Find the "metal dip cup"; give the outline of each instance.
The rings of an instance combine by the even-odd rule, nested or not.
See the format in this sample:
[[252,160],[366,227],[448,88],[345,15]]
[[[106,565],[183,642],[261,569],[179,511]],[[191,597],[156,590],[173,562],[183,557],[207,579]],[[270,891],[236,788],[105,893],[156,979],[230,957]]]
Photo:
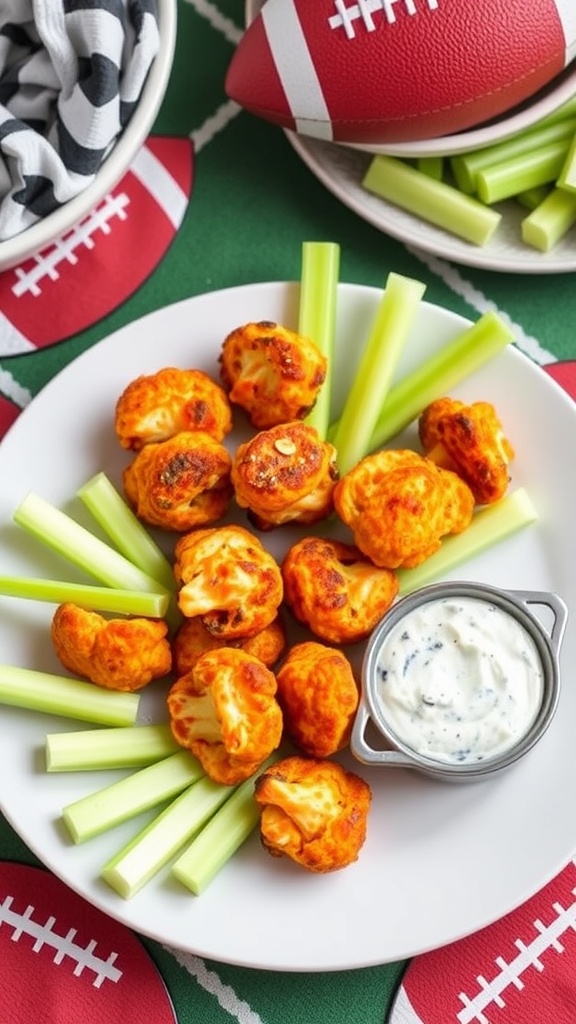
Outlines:
[[[567,619],[567,608],[560,597],[550,592],[504,590],[485,584],[465,582],[449,582],[425,587],[398,601],[375,628],[368,643],[362,666],[362,691],[350,741],[351,752],[361,763],[394,767],[412,768],[432,777],[449,781],[472,781],[488,777],[512,765],[532,749],[546,731],[556,711],[560,690],[559,653]],[[386,652],[392,631],[414,611],[429,603],[451,598],[484,602],[510,616],[531,638],[540,664],[539,675],[542,681],[538,706],[534,717],[525,730],[504,750],[477,760],[461,761],[432,756],[405,742],[392,725],[382,695],[382,656]],[[532,609],[538,606],[552,611],[553,623],[548,629]]]

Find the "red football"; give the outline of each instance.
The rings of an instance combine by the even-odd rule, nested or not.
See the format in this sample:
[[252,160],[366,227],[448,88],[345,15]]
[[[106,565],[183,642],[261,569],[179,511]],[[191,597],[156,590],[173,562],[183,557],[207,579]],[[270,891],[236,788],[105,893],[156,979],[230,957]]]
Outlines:
[[173,1004],[158,970],[142,943],[130,929],[114,921],[87,903],[46,870],[21,864],[2,862],[0,866],[0,1000],[2,1020],[14,1024],[30,1024],[35,1021],[62,1024],[141,1024],[144,1020],[156,1024],[176,1024]]
[[226,90],[230,98],[252,113],[302,134],[336,142],[365,145],[405,142],[451,135],[488,121],[522,103],[560,74],[576,53],[576,0],[303,0],[268,0],[248,28],[235,52],[227,74]]

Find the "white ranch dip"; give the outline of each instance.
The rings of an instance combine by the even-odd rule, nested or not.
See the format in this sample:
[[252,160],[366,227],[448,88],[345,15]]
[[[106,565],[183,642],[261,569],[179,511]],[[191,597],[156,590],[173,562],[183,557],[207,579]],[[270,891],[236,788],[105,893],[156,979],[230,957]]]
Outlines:
[[378,655],[376,692],[388,724],[401,741],[415,751],[438,761],[453,763],[479,762],[506,751],[527,731],[537,715],[543,692],[543,670],[537,647],[526,629],[507,611],[488,601],[467,597],[450,597],[424,603],[408,613],[391,629]]

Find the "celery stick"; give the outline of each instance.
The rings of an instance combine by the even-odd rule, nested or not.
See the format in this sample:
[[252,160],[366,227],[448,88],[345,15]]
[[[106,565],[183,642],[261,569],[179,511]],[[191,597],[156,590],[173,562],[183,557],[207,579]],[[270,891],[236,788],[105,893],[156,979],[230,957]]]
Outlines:
[[187,751],[181,751],[146,767],[68,805],[62,810],[62,818],[74,842],[81,843],[173,797],[202,776],[203,772],[197,760]]
[[94,610],[155,618],[163,618],[168,606],[168,595],[164,593],[150,593],[141,591],[123,590],[85,584],[79,584],[46,579],[0,576],[0,595],[10,597],[31,599],[59,604],[66,602],[71,602],[84,608]]
[[196,895],[200,895],[215,876],[253,831],[260,820],[260,810],[254,796],[255,779],[269,766],[280,758],[281,754],[276,751],[261,767],[256,773],[237,787],[231,796],[208,822],[188,847],[173,864],[172,873],[181,883]]
[[158,593],[159,583],[133,564],[129,560],[92,534],[69,516],[32,491],[23,499],[13,516],[15,522],[43,542],[106,585],[116,588]]
[[136,721],[139,703],[139,694],[107,690],[86,681],[15,666],[0,665],[0,703],[13,706],[104,725],[119,726],[133,725]]
[[439,181],[443,180],[444,170],[444,158],[441,156],[420,156],[416,162],[416,166],[419,171]]
[[555,187],[549,194],[528,216],[524,217],[521,223],[521,230],[522,240],[527,244],[543,252],[549,252],[576,222],[576,190],[572,192]]
[[549,194],[552,186],[544,185],[518,193],[515,197],[516,201],[529,210],[534,210]]
[[205,776],[185,790],[123,848],[103,866],[101,877],[124,899],[130,899],[195,835],[218,809],[234,793],[234,787],[221,785]]
[[45,739],[46,767],[48,772],[81,771],[145,766],[154,763],[182,749],[174,739],[169,725],[165,724],[128,726],[114,729],[109,728],[47,734]]
[[173,567],[147,530],[103,471],[99,472],[80,488],[77,494],[118,549],[127,559],[168,590],[175,590],[175,585]]
[[513,341],[513,334],[495,312],[489,311],[435,354],[391,388],[377,421],[369,446],[372,451],[382,446],[403,429],[432,401],[445,395],[464,378],[478,369]]
[[467,193],[475,193],[477,189],[477,175],[487,168],[515,159],[521,160],[523,156],[552,143],[563,142],[568,143],[576,130],[576,118],[567,119],[549,124],[543,123],[503,141],[489,146],[452,156],[450,160],[450,166],[458,187]]
[[390,272],[349,393],[333,439],[337,452],[338,467],[342,475],[349,471],[367,452],[380,410],[385,403],[392,379],[411,328],[420,309],[420,302],[426,287],[422,282]]
[[485,506],[476,512],[468,528],[461,533],[445,538],[439,551],[415,568],[398,570],[399,588],[399,596],[408,594],[432,582],[516,532],[536,521],[538,517],[536,509],[525,489],[520,488],[491,505]]
[[487,207],[475,198],[444,182],[437,181],[398,159],[382,155],[373,157],[363,180],[363,188],[419,217],[471,243],[482,246],[491,239],[501,220],[501,214]]
[[533,149],[516,157],[485,168],[477,173],[476,182],[477,195],[482,202],[492,204],[514,196],[523,191],[555,181],[562,169],[569,146],[569,140],[562,140],[557,142]]
[[340,248],[336,243],[304,242],[302,248],[298,332],[313,341],[327,359],[326,378],[318,394],[316,403],[306,420],[307,424],[315,428],[321,438],[325,439],[329,424],[334,351],[337,296],[340,256]]
[[558,187],[573,193],[576,192],[576,124],[575,126],[573,136],[571,143],[562,168],[556,182]]

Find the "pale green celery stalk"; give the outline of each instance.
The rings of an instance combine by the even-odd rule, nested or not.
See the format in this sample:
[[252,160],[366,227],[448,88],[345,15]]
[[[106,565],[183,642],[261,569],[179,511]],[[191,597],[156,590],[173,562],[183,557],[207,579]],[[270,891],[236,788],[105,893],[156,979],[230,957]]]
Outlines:
[[130,899],[182,849],[234,792],[234,787],[221,785],[205,776],[185,790],[124,847],[103,866],[101,876],[123,899]]
[[562,168],[556,182],[557,186],[572,193],[576,192],[576,125],[571,143]]
[[564,140],[534,149],[517,157],[492,165],[478,172],[476,179],[476,192],[482,203],[493,204],[512,197],[528,189],[555,182],[562,169],[569,146],[569,140]]
[[535,209],[549,194],[553,186],[545,185],[519,192],[515,198],[519,203],[530,211]]
[[81,843],[173,797],[200,778],[203,772],[197,760],[187,751],[181,751],[123,778],[66,806],[62,812],[62,818],[74,842]]
[[426,287],[422,282],[394,273],[390,273],[365,345],[332,442],[336,448],[339,472],[343,475],[359,462],[368,452],[371,438],[381,409],[389,392],[392,379],[412,326],[420,309],[420,303]]
[[154,763],[182,749],[171,734],[170,726],[166,724],[127,726],[113,729],[109,728],[47,734],[45,740],[46,766],[48,772],[85,771],[131,767],[140,767]]
[[139,694],[108,690],[85,681],[15,666],[0,665],[0,703],[45,713],[111,726],[129,726],[136,722],[139,703]]
[[99,472],[82,486],[76,493],[119,551],[131,562],[169,591],[175,589],[175,579],[172,565],[148,531],[119,493],[104,472]]
[[305,242],[302,246],[298,332],[312,340],[327,359],[326,378],[320,390],[314,407],[306,419],[307,424],[315,428],[321,438],[325,440],[329,425],[336,323],[337,294],[340,260],[340,248],[336,243],[324,242]]
[[576,222],[576,190],[572,192],[559,188],[554,188],[550,193],[528,216],[524,217],[521,223],[521,232],[522,240],[527,244],[543,252],[549,252]]
[[513,334],[495,312],[489,311],[434,355],[420,364],[417,368],[392,387],[379,415],[369,446],[372,451],[382,446],[414,420],[430,402],[445,395],[462,380],[493,358],[515,339]]
[[181,883],[196,895],[200,895],[225,864],[255,829],[260,819],[260,810],[254,795],[255,780],[269,766],[280,758],[280,753],[269,758],[257,773],[239,785],[231,796],[207,823],[187,848],[172,865],[172,873]]
[[109,587],[81,584],[38,578],[0,576],[0,596],[30,599],[58,604],[71,602],[84,608],[93,610],[154,618],[162,618],[167,610],[169,599],[167,593],[151,593],[140,591],[113,589]]
[[445,538],[440,549],[419,566],[412,569],[402,569],[397,572],[399,583],[399,596],[404,596],[439,579],[462,564],[515,533],[536,521],[538,517],[537,511],[525,489],[520,488],[492,504],[481,508],[475,513],[469,526],[461,533]]
[[391,203],[475,245],[482,246],[489,242],[501,221],[501,214],[449,184],[435,180],[396,158],[382,155],[373,156],[363,180],[363,187]]
[[181,619],[177,604],[176,596],[119,552],[101,540],[65,513],[35,493],[31,491],[22,501],[13,515],[14,521],[38,539],[107,586],[116,589],[168,593],[168,607],[165,617],[172,629],[176,628]]
[[50,547],[106,585],[116,588],[152,592],[157,592],[160,585],[121,554],[102,541],[66,514],[32,491],[23,499],[13,516],[15,522]]
[[443,180],[444,172],[444,160],[442,156],[420,156],[416,162],[416,166],[419,171],[439,181]]
[[543,123],[496,144],[450,157],[450,167],[457,185],[463,191],[471,194],[477,192],[477,175],[488,168],[513,159],[519,159],[541,147],[560,142],[568,143],[576,129],[576,117],[548,124]]

